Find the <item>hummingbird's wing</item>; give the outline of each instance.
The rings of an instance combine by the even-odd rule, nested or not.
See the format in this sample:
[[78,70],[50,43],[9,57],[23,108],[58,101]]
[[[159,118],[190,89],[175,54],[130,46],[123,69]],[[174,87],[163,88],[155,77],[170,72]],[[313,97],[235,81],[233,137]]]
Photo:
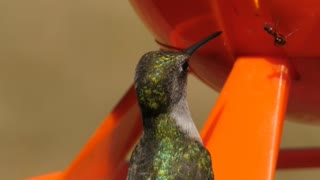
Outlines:
[[[146,158],[142,158],[140,157],[147,156],[147,154],[144,155],[143,147],[142,149],[139,143],[134,149],[131,156],[129,164],[129,167],[127,176],[127,180],[133,180],[137,179],[138,176],[139,178],[139,174],[143,174],[148,172],[148,170],[143,168],[148,165],[147,164]],[[140,171],[143,169],[144,169],[144,171]]]
[[214,178],[211,161],[211,157],[209,152],[201,145],[199,147],[200,152],[199,150],[196,154],[198,155],[194,155],[196,150],[189,149],[182,157],[180,161],[175,165],[180,167],[176,169],[180,169],[181,170],[177,172],[176,177],[175,179],[202,180],[214,180]]
[[[176,152],[174,156],[170,151],[169,156],[163,153],[159,156],[154,156],[155,147],[151,145],[153,143],[149,143],[143,144],[139,143],[134,150],[130,160],[130,164],[127,177],[127,180],[154,180],[158,179],[173,180],[213,180],[214,178],[211,162],[211,158],[210,154],[199,142],[188,144],[187,142],[184,147],[181,147],[181,153]],[[166,156],[170,158],[166,158]]]

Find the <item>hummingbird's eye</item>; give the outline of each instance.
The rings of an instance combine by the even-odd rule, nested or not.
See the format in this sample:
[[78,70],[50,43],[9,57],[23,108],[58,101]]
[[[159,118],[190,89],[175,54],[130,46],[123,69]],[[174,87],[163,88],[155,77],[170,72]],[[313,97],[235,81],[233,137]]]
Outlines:
[[189,68],[189,66],[188,61],[185,61],[182,65],[182,69],[184,72],[188,70]]

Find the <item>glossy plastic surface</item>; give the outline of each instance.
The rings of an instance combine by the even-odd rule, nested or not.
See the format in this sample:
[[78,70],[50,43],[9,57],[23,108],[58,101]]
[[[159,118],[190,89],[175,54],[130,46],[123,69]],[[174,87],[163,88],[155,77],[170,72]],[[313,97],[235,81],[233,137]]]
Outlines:
[[[290,78],[288,69],[284,59],[280,59],[257,57],[244,57],[239,59],[230,75],[218,101],[206,123],[202,131],[202,136],[205,144],[211,152],[215,166],[215,175],[221,179],[230,178],[230,171],[237,172],[243,170],[238,175],[243,177],[248,167],[257,170],[245,178],[248,179],[272,179],[274,174],[281,135],[282,127],[287,99]],[[141,121],[139,121],[139,113],[133,88],[130,89],[111,113],[89,142],[84,148],[76,159],[66,171],[33,178],[32,180],[83,180],[90,179],[94,180],[107,179],[125,180],[127,170],[127,164],[125,161],[125,154],[129,152],[141,131]],[[316,167],[313,161],[305,161],[300,157],[307,151],[295,151],[294,155],[299,155],[296,162],[291,152],[283,151],[278,166],[281,168],[292,167],[293,162],[295,167]],[[309,160],[315,157],[318,157],[320,153],[314,152],[308,158]]]
[[240,57],[235,64],[233,69],[222,91],[216,104],[201,133],[204,143],[211,153],[214,169],[216,179],[221,179],[225,180],[229,179],[266,180],[273,180],[275,172],[284,118],[286,110],[290,80],[289,72],[284,59],[280,59],[257,57]]
[[97,130],[90,140],[77,157],[65,171],[58,174],[37,177],[30,180],[49,180],[53,179],[62,180],[102,180],[100,179],[116,180],[120,177],[126,175],[127,165],[125,159],[128,153],[139,137],[142,130],[142,125],[140,119],[140,112],[138,108],[134,88],[132,86],[120,101],[104,122]]
[[[318,21],[320,13],[320,1],[314,0],[303,1],[295,0],[270,1],[266,0],[228,0],[206,0],[198,1],[190,0],[180,1],[158,0],[130,0],[137,13],[159,42],[182,49],[215,31],[220,30],[224,32],[222,36],[209,43],[196,54],[191,61],[191,71],[212,88],[222,91],[219,99],[205,125],[201,133],[205,144],[212,154],[216,179],[272,180],[276,169],[283,122],[288,101],[289,115],[304,122],[317,122],[320,115],[320,86],[318,82],[320,62],[320,46],[319,42],[320,38],[316,31],[320,25]],[[133,88],[131,87],[124,97],[93,136],[72,164],[63,172],[36,177],[32,180],[75,180],[126,179],[127,165],[125,157],[141,133],[141,122]],[[320,164],[312,160],[319,159],[320,150],[285,150],[280,153],[278,168],[320,167]],[[283,46],[275,46],[273,37],[262,29],[265,23],[270,23],[273,28],[276,21],[280,22],[276,32],[286,35],[295,32],[287,40],[287,44]]]
[[[180,48],[184,48],[209,34],[218,30],[224,31],[222,37],[207,45],[198,53],[199,56],[192,59],[191,64],[193,71],[197,76],[214,89],[221,90],[235,60],[239,56],[273,56],[282,57],[289,60],[291,69],[299,76],[294,76],[291,89],[288,110],[291,119],[306,122],[317,122],[320,118],[320,96],[317,95],[320,90],[320,84],[315,82],[320,76],[320,72],[317,67],[320,67],[320,47],[318,31],[320,25],[318,20],[320,15],[320,1],[314,0],[300,1],[302,0],[283,0],[279,1],[261,0],[203,0],[199,1],[189,0],[182,1],[160,0],[130,0],[131,3],[135,10],[147,27],[157,40],[164,44]],[[279,33],[286,37],[287,43],[283,46],[275,46],[273,37],[264,30],[265,23],[274,28]]]
[[130,149],[137,140],[141,132],[140,112],[137,106],[136,98],[134,88],[132,86],[124,97],[100,127],[72,164],[65,172],[63,178],[68,180],[89,179],[107,179],[109,180],[116,179],[115,175],[122,171],[122,166],[125,162],[125,158]]
[[110,115],[106,119],[85,147],[64,174],[64,179],[76,180],[79,179],[115,179],[115,174],[121,170],[122,165],[125,161],[125,158],[128,152],[140,135],[141,129],[140,113],[136,105],[136,100],[134,88],[132,86],[127,93]]

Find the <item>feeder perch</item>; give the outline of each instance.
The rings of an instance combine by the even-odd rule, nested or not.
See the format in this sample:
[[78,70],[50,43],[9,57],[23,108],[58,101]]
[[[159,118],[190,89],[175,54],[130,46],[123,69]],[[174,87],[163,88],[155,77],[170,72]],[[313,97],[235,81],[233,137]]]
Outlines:
[[[280,142],[285,115],[303,123],[319,123],[320,111],[320,84],[318,79],[320,75],[320,37],[318,33],[319,29],[320,1],[314,0],[284,0],[280,1],[260,0],[205,0],[199,1],[187,0],[183,1],[155,0],[130,0],[134,9],[159,44],[161,49],[169,49],[173,47],[183,49],[211,33],[219,30],[224,31],[222,35],[199,50],[190,61],[192,74],[214,89],[221,92],[219,97],[201,132],[204,144],[211,153],[214,167],[215,179],[222,180],[238,179],[255,180],[273,180],[276,169],[309,168],[320,167],[320,149],[288,149],[280,150]],[[139,111],[136,100],[133,85],[128,91],[68,168],[60,172],[31,178],[28,180],[100,180],[104,179],[113,180],[125,179],[128,166],[125,157],[139,137],[142,130]],[[286,40],[286,44],[278,45],[274,44],[275,35],[263,29],[266,24],[277,34]]]

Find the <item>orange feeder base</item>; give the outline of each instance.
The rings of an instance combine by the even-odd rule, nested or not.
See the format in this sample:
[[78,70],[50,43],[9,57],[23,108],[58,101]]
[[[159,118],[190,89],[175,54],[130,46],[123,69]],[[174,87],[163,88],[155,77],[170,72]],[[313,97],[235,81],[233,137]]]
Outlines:
[[281,59],[244,57],[239,57],[222,91],[217,103],[212,112],[204,128],[201,133],[205,144],[211,153],[213,161],[216,179],[253,179],[268,180],[273,179],[276,167],[283,124],[286,110],[290,80],[289,73],[285,59]]
[[[209,34],[218,30],[223,30],[223,35],[199,50],[190,62],[192,73],[213,88],[221,90],[219,98],[201,132],[204,144],[211,153],[214,169],[215,179],[222,180],[242,179],[251,180],[273,180],[276,169],[306,168],[320,167],[320,149],[292,149],[280,150],[280,143],[286,111],[295,115],[312,114],[308,117],[320,117],[320,98],[314,98],[320,91],[320,86],[315,83],[320,75],[317,67],[320,67],[320,51],[319,36],[311,31],[319,26],[320,2],[315,0],[297,1],[273,1],[265,0],[225,1],[221,0],[183,1],[183,7],[179,1],[159,0],[152,1],[146,0],[130,0],[137,13],[158,41],[162,44],[181,48],[186,47]],[[133,85],[93,136],[74,161],[66,170],[51,174],[30,178],[28,180],[118,180],[125,179],[128,167],[126,156],[129,152],[139,137],[142,130],[141,118],[136,99]],[[301,28],[288,41],[286,46],[278,47],[274,46],[272,36],[263,30],[263,25],[271,19],[279,19],[281,32],[290,33],[297,27]],[[292,79],[297,80],[297,72],[303,76],[298,87]],[[290,102],[288,103],[290,90]]]
[[[285,115],[290,83],[289,71],[286,59],[281,59],[258,57],[239,57],[222,91],[218,100],[201,133],[204,143],[211,153],[214,166],[215,175],[217,179],[243,179],[252,180],[259,179],[269,180],[273,179],[276,168],[283,123]],[[113,180],[125,179],[127,171],[126,155],[138,138],[141,132],[141,126],[138,107],[136,102],[134,88],[130,89],[112,112],[68,169],[62,172],[32,178],[28,180],[97,180],[104,179]],[[312,167],[320,166],[320,155],[319,150],[290,151],[286,149],[280,157],[279,167],[284,168]],[[293,159],[300,154],[297,162]],[[312,158],[309,154],[313,151]],[[304,156],[308,153],[309,157]]]

